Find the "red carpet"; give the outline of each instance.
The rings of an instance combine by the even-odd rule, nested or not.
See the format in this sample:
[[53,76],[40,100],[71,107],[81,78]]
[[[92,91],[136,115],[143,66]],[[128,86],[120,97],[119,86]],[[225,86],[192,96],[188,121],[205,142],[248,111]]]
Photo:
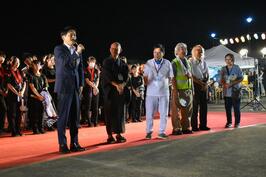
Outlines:
[[[156,139],[159,121],[158,119],[154,121],[154,131],[152,140],[145,140],[145,122],[139,123],[131,123],[126,125],[126,132],[124,135],[127,139],[127,143],[109,145],[105,144],[107,138],[104,126],[93,128],[81,128],[79,131],[79,141],[81,145],[88,148],[88,150],[80,153],[73,153],[65,155],[58,154],[57,131],[47,133],[42,135],[32,135],[32,133],[27,133],[26,136],[20,137],[10,137],[4,136],[0,137],[0,169],[18,166],[27,164],[55,159],[82,154],[87,154],[120,148],[124,148],[162,141],[164,141]],[[224,112],[208,112],[208,126],[213,129],[210,131],[203,131],[195,133],[191,135],[174,136],[170,136],[169,140],[182,139],[191,136],[195,136],[222,131],[231,130],[229,129],[224,129],[226,118]],[[266,113],[242,113],[241,127],[249,126],[266,123]],[[170,134],[172,130],[171,120],[168,118],[167,134]],[[67,136],[69,141],[69,133],[67,130]]]

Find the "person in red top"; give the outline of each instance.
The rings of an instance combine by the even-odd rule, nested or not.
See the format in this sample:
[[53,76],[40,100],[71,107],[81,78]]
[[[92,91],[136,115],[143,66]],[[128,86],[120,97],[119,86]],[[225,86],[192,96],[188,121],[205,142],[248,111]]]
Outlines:
[[20,108],[21,102],[25,92],[26,84],[23,80],[21,73],[18,69],[20,64],[20,59],[12,55],[11,60],[10,67],[10,71],[9,75],[7,79],[8,94],[7,97],[7,111],[9,126],[11,130],[12,134],[12,136],[22,136],[22,134],[20,128],[21,119],[20,112]]
[[[90,56],[87,61],[88,66],[85,68],[84,75],[85,81],[85,85],[83,89],[83,101],[82,99],[83,105],[83,115],[84,119],[88,122],[88,125],[89,127],[98,125],[98,119],[99,91],[98,87],[99,85],[99,75],[100,73],[98,69],[96,69],[96,58],[92,56]],[[90,111],[91,109],[91,113],[90,115]]]
[[6,73],[4,68],[3,66],[4,60],[5,62],[6,54],[5,56],[4,52],[0,51],[0,134],[2,133],[4,128],[5,116],[7,109],[5,101],[5,97],[7,93],[6,92],[6,88],[4,87],[5,73]]

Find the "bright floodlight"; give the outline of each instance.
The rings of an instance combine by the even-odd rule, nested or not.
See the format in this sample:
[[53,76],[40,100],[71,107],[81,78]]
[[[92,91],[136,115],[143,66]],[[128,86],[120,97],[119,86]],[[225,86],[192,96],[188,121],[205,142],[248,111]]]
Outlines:
[[246,40],[251,40],[251,37],[248,33],[246,37],[248,39]]
[[253,35],[256,40],[259,38],[258,34],[256,33]]
[[261,36],[262,40],[265,40],[266,38],[265,33],[262,33]]
[[243,42],[244,44],[245,40],[244,36],[242,36],[240,37],[241,41],[242,42]]
[[253,18],[251,17],[247,17],[246,19],[247,23],[251,23],[253,20]]
[[211,33],[211,37],[214,38],[216,37],[216,33]]
[[262,52],[263,58],[266,54],[266,47],[265,47],[261,49],[261,54]]
[[224,41],[225,40],[221,39],[219,40],[220,44],[225,45]]
[[239,53],[241,56],[242,58],[243,56],[247,57],[248,51],[248,50],[244,48],[245,49],[241,49],[239,52]]
[[231,44],[234,44],[234,41],[231,37],[229,40]]
[[228,39],[224,39],[224,44],[227,45],[228,43]]
[[235,40],[238,44],[240,41],[238,37],[236,37]]

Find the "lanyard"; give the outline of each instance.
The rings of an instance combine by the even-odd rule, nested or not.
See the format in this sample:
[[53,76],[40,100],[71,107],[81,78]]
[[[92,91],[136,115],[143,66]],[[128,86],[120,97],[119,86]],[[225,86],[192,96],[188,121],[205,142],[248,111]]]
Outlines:
[[92,69],[88,68],[88,70],[91,76],[90,79],[91,82],[94,82],[94,68]]
[[157,69],[155,60],[154,62],[154,67],[156,71],[157,75],[158,75],[159,72],[162,67],[162,66],[164,63],[164,59],[162,59],[162,62],[158,65],[160,65],[158,69]]

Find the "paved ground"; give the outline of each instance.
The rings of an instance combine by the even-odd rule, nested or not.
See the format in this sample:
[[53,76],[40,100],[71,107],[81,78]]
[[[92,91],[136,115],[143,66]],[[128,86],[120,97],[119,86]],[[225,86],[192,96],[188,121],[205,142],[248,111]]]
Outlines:
[[131,148],[116,150],[88,155],[69,157],[57,160],[34,164],[22,167],[8,169],[0,171],[0,176],[7,177],[26,177],[30,176],[39,177],[51,177],[55,176],[74,177],[116,177],[120,176],[131,177],[264,177],[266,173],[266,125],[258,125],[258,126],[235,129],[234,130],[199,136],[180,140],[168,141],[140,146]]

